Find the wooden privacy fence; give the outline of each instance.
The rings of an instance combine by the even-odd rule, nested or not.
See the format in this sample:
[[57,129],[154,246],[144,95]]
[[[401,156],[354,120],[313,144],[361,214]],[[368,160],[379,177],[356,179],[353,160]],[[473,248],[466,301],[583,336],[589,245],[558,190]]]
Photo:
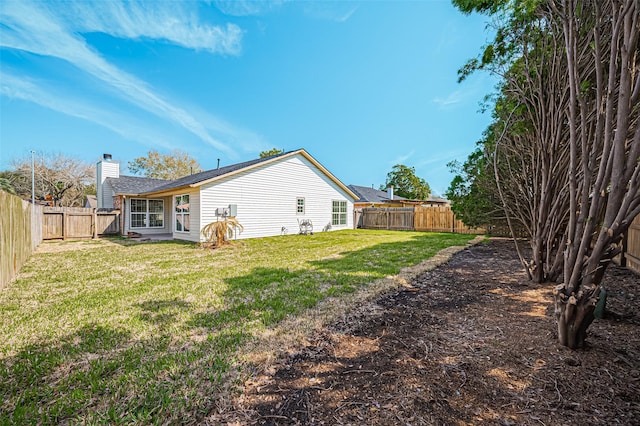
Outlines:
[[361,227],[365,229],[405,230],[414,230],[414,216],[413,207],[407,208],[366,208],[362,210]]
[[623,244],[623,252],[620,258],[620,264],[637,273],[640,274],[640,215],[638,215],[631,224],[628,231]]
[[33,206],[29,203],[16,196],[0,191],[0,289],[6,285],[14,279],[22,265],[42,241],[42,220],[43,210],[41,206]]
[[470,228],[464,225],[461,220],[457,220],[452,210],[447,206],[440,206],[428,207],[417,206],[413,207],[393,208],[366,208],[362,209],[359,225],[364,229],[408,230],[432,232],[445,232],[475,234],[481,234],[485,233],[485,229],[474,228]]
[[43,240],[78,238],[96,238],[100,235],[117,234],[120,232],[120,210],[112,210],[98,211],[97,209],[87,208],[59,207],[44,207],[42,224],[43,223]]

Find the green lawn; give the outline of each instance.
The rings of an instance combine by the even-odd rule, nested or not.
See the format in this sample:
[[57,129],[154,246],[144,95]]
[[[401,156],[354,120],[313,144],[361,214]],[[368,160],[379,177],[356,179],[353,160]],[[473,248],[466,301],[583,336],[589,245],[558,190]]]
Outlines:
[[[357,230],[315,234],[311,236],[294,235],[242,241],[235,246],[211,251],[192,244],[172,241],[140,244],[118,239],[74,243],[73,250],[37,253],[23,266],[19,279],[0,292],[0,424],[80,422],[91,423],[160,423],[200,419],[216,406],[216,395],[228,370],[237,367],[237,351],[263,329],[275,326],[288,315],[297,315],[329,296],[339,296],[382,277],[398,273],[401,267],[414,265],[450,245],[463,245],[474,236],[466,235]],[[65,243],[46,243],[45,248],[65,249]]]

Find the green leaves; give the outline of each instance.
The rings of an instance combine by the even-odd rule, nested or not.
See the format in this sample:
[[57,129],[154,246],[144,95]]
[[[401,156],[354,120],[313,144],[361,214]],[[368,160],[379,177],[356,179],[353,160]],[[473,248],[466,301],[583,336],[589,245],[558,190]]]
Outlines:
[[265,151],[260,152],[259,157],[260,158],[265,158],[277,155],[284,153],[284,150],[283,150],[276,148],[272,148],[272,149]]
[[415,200],[425,200],[430,196],[431,192],[430,187],[424,179],[420,178],[415,175],[415,168],[399,164],[398,164],[393,167],[392,171],[387,174],[387,178],[384,187],[380,188],[383,190],[391,186],[394,186],[394,193],[399,196]]

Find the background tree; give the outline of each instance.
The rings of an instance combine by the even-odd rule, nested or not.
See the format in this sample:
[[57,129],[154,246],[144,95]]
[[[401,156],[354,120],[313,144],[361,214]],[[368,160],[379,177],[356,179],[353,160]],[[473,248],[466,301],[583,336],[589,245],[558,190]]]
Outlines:
[[487,161],[493,163],[495,183],[506,218],[510,225],[517,222],[527,230],[532,250],[532,259],[527,263],[520,255],[531,278],[538,281],[564,280],[555,291],[559,343],[573,348],[582,346],[600,293],[602,277],[612,258],[619,253],[622,236],[635,216],[640,213],[640,89],[638,48],[639,16],[638,1],[541,1],[526,2],[455,0],[455,4],[465,12],[480,11],[504,18],[497,30],[496,40],[486,47],[480,58],[470,61],[461,71],[462,78],[477,69],[488,69],[502,77],[498,99],[494,110],[493,141],[483,149]]
[[386,181],[384,185],[380,187],[381,191],[391,186],[394,186],[394,194],[410,199],[419,200],[423,200],[429,197],[431,193],[430,187],[425,180],[416,176],[414,167],[409,167],[397,163],[387,175]]
[[272,149],[265,151],[260,152],[259,157],[260,158],[266,158],[271,156],[278,155],[284,153],[284,150],[279,149],[275,148],[272,148]]
[[0,189],[6,192],[11,194],[16,195],[15,187],[13,182],[14,178],[14,173],[9,171],[0,172]]
[[201,169],[199,163],[187,153],[179,150],[175,150],[168,154],[161,154],[156,150],[150,150],[146,156],[137,157],[132,161],[128,161],[128,168],[131,173],[143,175],[146,177],[160,179],[175,179],[189,175],[197,172]]
[[[50,200],[54,206],[83,206],[86,198],[87,187],[92,185],[95,178],[95,169],[92,165],[75,158],[61,154],[48,154],[42,153],[35,156],[34,179],[35,198],[39,200]],[[13,170],[4,173],[12,183],[16,194],[27,200],[31,200],[31,156],[13,161],[12,165]]]
[[453,161],[447,164],[454,177],[444,196],[451,202],[451,207],[457,218],[461,219],[468,227],[488,227],[501,226],[504,222],[504,215],[500,201],[498,197],[493,174],[493,165],[488,162],[488,157],[483,150],[485,144],[489,145],[486,140],[479,142],[479,147],[469,155],[468,159],[463,163]]

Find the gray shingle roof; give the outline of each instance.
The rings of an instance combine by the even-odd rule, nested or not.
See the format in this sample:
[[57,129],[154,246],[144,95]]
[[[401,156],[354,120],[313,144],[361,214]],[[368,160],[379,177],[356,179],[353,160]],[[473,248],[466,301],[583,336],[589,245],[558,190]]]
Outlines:
[[133,194],[138,195],[150,191],[159,186],[164,185],[169,181],[161,179],[155,179],[142,177],[128,176],[121,176],[118,178],[106,178],[116,194]]
[[115,192],[119,194],[130,194],[141,195],[160,191],[164,191],[194,184],[237,171],[250,166],[281,156],[288,154],[296,151],[290,151],[285,153],[263,158],[256,159],[210,170],[197,173],[173,180],[168,180],[129,176],[121,176],[118,178],[107,178]]
[[[377,190],[373,188],[369,187],[360,186],[354,185],[347,186],[360,198],[355,202],[367,202],[382,203],[390,201],[386,191]],[[409,199],[395,195],[394,195],[393,200],[407,200]]]
[[284,155],[289,153],[280,154],[268,157],[255,159],[248,161],[197,173],[190,175],[171,181],[165,181],[165,184],[146,191],[151,192],[163,191],[190,185],[208,180],[217,177],[240,170],[247,167]]

